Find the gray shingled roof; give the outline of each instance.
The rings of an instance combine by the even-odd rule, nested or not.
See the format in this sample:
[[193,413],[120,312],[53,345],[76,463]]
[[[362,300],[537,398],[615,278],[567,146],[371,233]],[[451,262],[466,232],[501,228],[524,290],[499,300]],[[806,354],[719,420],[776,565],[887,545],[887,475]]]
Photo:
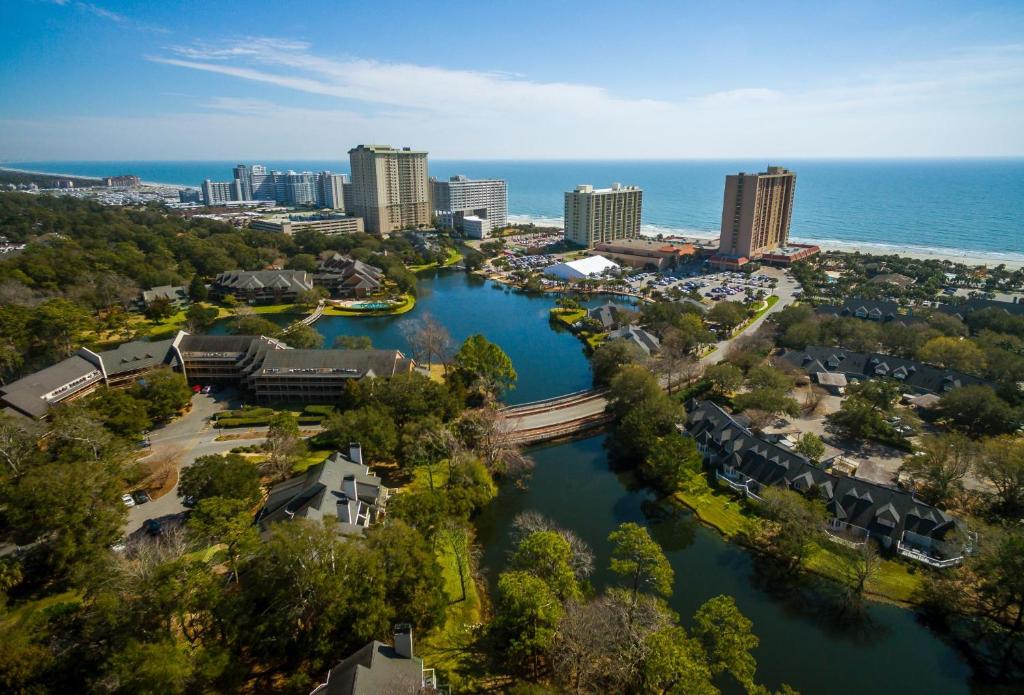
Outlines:
[[311,695],[415,695],[422,690],[422,661],[417,658],[406,658],[399,655],[394,648],[378,641],[373,641],[363,647],[330,670],[327,682],[315,689]]
[[215,284],[221,287],[229,289],[256,290],[264,288],[275,288],[290,292],[300,292],[312,289],[313,283],[306,271],[296,270],[268,270],[254,271],[235,270],[221,273],[215,278]]
[[86,379],[69,391],[76,392],[102,379],[102,373],[97,365],[78,354],[75,355],[4,386],[0,387],[0,397],[6,404],[31,417],[38,418],[45,416],[51,401],[43,399],[45,395],[61,387],[79,380]]
[[120,373],[153,367],[169,363],[173,338],[161,341],[150,342],[142,341],[136,341],[123,344],[114,349],[98,353],[108,376],[115,376]]

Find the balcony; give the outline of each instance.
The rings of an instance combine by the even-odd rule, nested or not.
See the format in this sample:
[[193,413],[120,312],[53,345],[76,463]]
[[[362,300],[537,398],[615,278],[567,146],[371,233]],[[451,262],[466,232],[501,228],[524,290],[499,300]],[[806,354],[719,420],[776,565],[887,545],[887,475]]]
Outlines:
[[936,568],[946,568],[958,566],[963,562],[967,550],[963,545],[941,541],[914,533],[909,531],[905,531],[897,544],[897,551],[902,556]]
[[855,549],[863,548],[871,534],[866,529],[847,523],[835,518],[831,518],[824,524],[824,529],[826,536],[830,541]]

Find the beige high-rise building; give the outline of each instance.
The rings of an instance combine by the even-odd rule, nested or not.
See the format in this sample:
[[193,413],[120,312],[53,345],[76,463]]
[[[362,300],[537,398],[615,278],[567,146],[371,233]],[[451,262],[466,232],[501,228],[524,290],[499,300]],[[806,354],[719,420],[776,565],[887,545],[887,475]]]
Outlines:
[[752,260],[760,258],[765,252],[788,245],[796,178],[796,174],[782,167],[770,166],[766,172],[754,174],[740,173],[726,177],[720,236],[720,245],[716,258],[733,259],[741,263],[744,258]]
[[427,164],[427,152],[379,145],[360,145],[349,151],[352,180],[352,209],[348,213],[363,218],[366,231],[380,235],[403,229],[429,226],[431,219]]
[[634,186],[623,186],[615,182],[610,188],[595,189],[590,185],[580,185],[573,191],[565,193],[565,239],[575,244],[590,248],[599,243],[621,239],[638,237],[640,232],[642,201],[642,190]]

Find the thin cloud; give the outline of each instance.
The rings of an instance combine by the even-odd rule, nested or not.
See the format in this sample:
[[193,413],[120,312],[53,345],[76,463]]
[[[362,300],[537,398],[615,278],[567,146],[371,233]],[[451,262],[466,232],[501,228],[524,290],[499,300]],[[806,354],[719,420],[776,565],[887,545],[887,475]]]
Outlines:
[[166,28],[139,22],[123,14],[110,10],[98,5],[80,0],[49,0],[49,4],[65,7],[69,7],[115,23],[124,26],[140,30],[161,33],[170,33]]

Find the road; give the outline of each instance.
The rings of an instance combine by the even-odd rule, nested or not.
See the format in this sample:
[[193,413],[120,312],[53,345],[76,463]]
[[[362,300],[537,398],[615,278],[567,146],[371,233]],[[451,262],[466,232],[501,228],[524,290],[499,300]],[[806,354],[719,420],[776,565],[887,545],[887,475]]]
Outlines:
[[[178,472],[191,465],[200,456],[228,453],[233,447],[261,442],[263,438],[221,441],[214,440],[226,431],[212,428],[211,415],[230,406],[229,396],[197,394],[192,398],[192,408],[185,415],[150,433],[151,451],[142,461],[155,456],[178,456]],[[182,514],[185,510],[178,495],[176,484],[174,489],[157,499],[130,507],[124,534],[130,536],[138,532],[146,519],[165,519]],[[233,434],[250,430],[227,430]],[[254,434],[267,428],[252,428]]]

